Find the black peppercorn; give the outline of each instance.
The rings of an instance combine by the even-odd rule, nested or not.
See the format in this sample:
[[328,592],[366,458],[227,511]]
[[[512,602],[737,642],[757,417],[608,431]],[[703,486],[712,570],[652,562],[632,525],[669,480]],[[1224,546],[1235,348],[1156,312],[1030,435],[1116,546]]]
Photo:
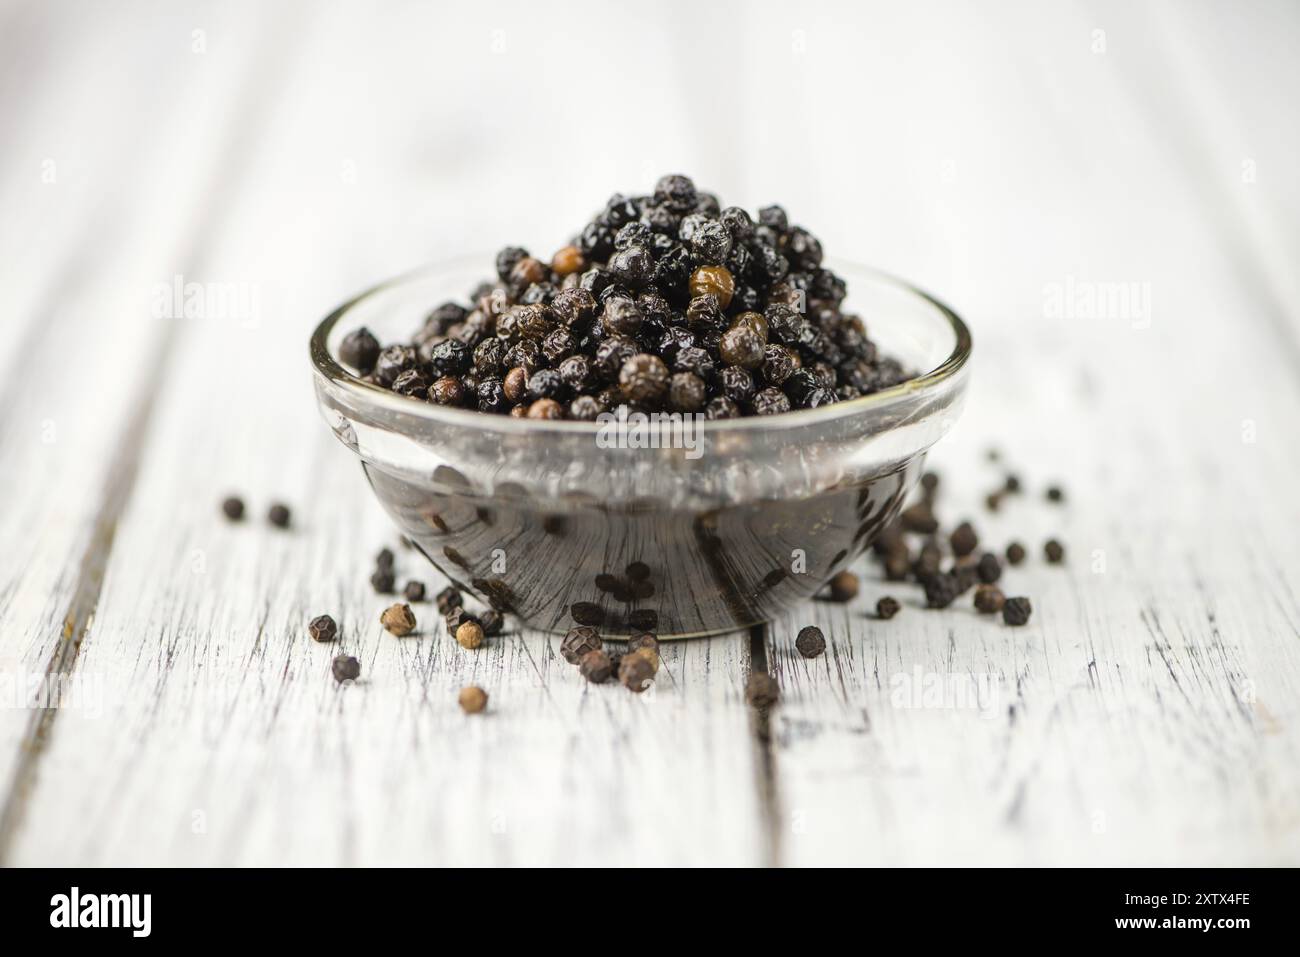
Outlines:
[[891,596],[883,596],[877,603],[876,608],[877,616],[882,619],[886,620],[891,619],[897,614],[901,607],[900,603]]
[[381,568],[377,568],[371,576],[370,582],[377,593],[384,594],[389,594],[393,592],[395,583],[395,577],[391,569]]
[[337,624],[330,615],[321,615],[311,620],[308,630],[311,638],[318,642],[333,642],[337,637]]
[[1026,556],[1026,551],[1021,543],[1013,542],[1007,546],[1006,555],[1008,563],[1014,566],[1022,563]]
[[480,625],[485,636],[491,637],[500,634],[504,627],[504,617],[500,612],[495,609],[490,609],[481,616]]
[[404,595],[408,602],[424,602],[426,595],[425,585],[421,581],[411,580],[406,585],[404,591]]
[[284,529],[289,527],[291,520],[291,513],[289,507],[281,503],[277,503],[272,505],[268,511],[268,520],[270,524],[278,528]]
[[996,555],[986,552],[980,558],[976,567],[980,581],[986,584],[992,584],[1000,578],[1002,571],[1001,564]]
[[1015,597],[1006,599],[1002,609],[1003,619],[1006,624],[1014,626],[1020,626],[1027,623],[1032,612],[1030,600],[1024,597]]
[[236,496],[231,496],[224,499],[221,507],[223,513],[228,520],[233,521],[239,521],[243,519],[245,508],[244,503],[242,499]]
[[361,669],[359,661],[354,657],[341,654],[334,658],[332,664],[332,672],[336,682],[354,681],[359,677]]
[[752,405],[755,413],[759,415],[770,415],[783,413],[790,410],[790,402],[786,395],[778,389],[770,387],[755,394]]
[[1064,547],[1060,542],[1055,539],[1050,539],[1045,543],[1044,552],[1047,562],[1054,564],[1059,564],[1063,562],[1065,552]]
[[800,630],[796,639],[796,648],[801,656],[805,658],[816,658],[825,651],[826,643],[823,632],[815,626],[807,626]]
[[340,343],[339,350],[340,359],[347,365],[352,367],[359,375],[368,375],[374,368],[381,350],[380,343],[367,328],[361,327],[347,334]]
[[439,613],[445,616],[454,609],[462,607],[463,603],[463,596],[456,588],[449,586],[438,593],[435,600]]
[[560,653],[569,664],[577,664],[583,656],[589,652],[602,649],[602,640],[594,627],[586,626],[578,626],[569,630],[560,644]]
[[959,557],[969,555],[978,546],[978,536],[969,522],[962,522],[952,533],[949,540],[954,554]]

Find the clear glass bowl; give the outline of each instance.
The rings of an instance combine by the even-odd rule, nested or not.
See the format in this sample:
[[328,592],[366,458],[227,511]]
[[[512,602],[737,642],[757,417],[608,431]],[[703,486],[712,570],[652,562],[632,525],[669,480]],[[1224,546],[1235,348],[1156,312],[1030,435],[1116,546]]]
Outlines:
[[924,373],[899,386],[859,399],[777,416],[703,423],[694,433],[661,426],[617,433],[596,423],[521,419],[437,406],[367,384],[350,373],[336,358],[342,336],[364,324],[383,342],[407,341],[434,306],[451,298],[461,302],[485,275],[483,256],[416,271],[367,291],[326,317],[310,339],[316,391],[322,415],[338,437],[358,458],[378,498],[407,537],[454,583],[537,629],[561,633],[576,624],[596,624],[609,638],[649,629],[665,640],[748,628],[807,598],[859,555],[894,517],[922,468],[925,451],[951,427],[962,407],[972,340],[963,322],[948,307],[897,279],[849,263],[829,263],[848,283],[846,308],[861,315],[881,351]]

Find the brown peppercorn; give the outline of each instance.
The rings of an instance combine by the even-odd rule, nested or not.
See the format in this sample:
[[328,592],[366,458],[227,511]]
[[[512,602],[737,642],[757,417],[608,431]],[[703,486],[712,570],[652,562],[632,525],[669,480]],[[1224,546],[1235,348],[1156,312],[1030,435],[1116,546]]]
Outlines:
[[455,639],[460,646],[469,650],[476,649],[482,645],[485,636],[481,625],[475,621],[466,621],[459,625],[455,632]]
[[725,309],[729,306],[735,291],[735,281],[729,270],[722,266],[704,266],[695,270],[689,281],[690,292],[692,297],[711,294],[717,297],[719,307]]
[[582,271],[585,265],[585,261],[580,250],[576,247],[571,245],[563,247],[556,252],[552,261],[552,270],[558,277],[563,277],[573,273]]
[[901,608],[900,604],[897,600],[890,596],[885,596],[877,601],[876,610],[878,617],[884,620],[892,619],[898,613]]
[[751,327],[739,324],[724,332],[719,343],[719,354],[725,364],[752,370],[762,365],[764,357],[765,343]]
[[429,387],[427,392],[429,400],[437,404],[447,406],[457,406],[463,403],[465,395],[465,390],[463,382],[455,376],[445,376],[438,379]]
[[1045,543],[1044,550],[1045,556],[1047,561],[1052,564],[1059,564],[1063,562],[1065,552],[1064,547],[1060,542],[1055,539],[1050,539]]
[[640,693],[646,690],[653,682],[655,670],[651,662],[640,652],[622,655],[619,665],[618,678],[623,685],[633,692]]
[[657,406],[667,394],[669,376],[668,369],[659,357],[646,353],[640,353],[632,356],[623,363],[619,372],[619,384],[623,397],[630,402],[647,406]]
[[518,402],[524,395],[527,389],[528,373],[524,367],[518,366],[508,371],[503,381],[503,391],[507,399],[511,402]]
[[609,680],[612,670],[612,665],[609,655],[602,650],[598,649],[587,652],[579,661],[579,669],[582,676],[589,682],[600,684]]
[[561,419],[563,415],[563,408],[555,399],[543,398],[535,401],[528,406],[526,416],[531,419],[544,419],[548,420]]
[[624,653],[623,660],[633,657],[638,657],[642,658],[650,665],[652,674],[656,674],[659,669],[661,661],[657,645],[653,647],[649,645],[643,645],[634,650],[630,650]]
[[824,652],[826,644],[823,632],[815,626],[807,626],[800,630],[797,636],[795,644],[800,655],[805,658],[816,658]]
[[524,287],[531,284],[543,282],[547,276],[546,266],[540,261],[533,257],[525,257],[516,263],[510,274],[510,281]]
[[474,714],[481,713],[486,707],[488,696],[484,690],[477,686],[465,686],[458,694],[458,704],[466,714]]
[[308,630],[311,638],[318,642],[330,642],[335,640],[337,636],[337,626],[333,618],[328,615],[322,615],[311,620]]
[[408,604],[398,604],[391,606],[381,614],[381,622],[385,629],[394,635],[400,637],[410,634],[416,628],[416,620]]
[[1032,611],[1030,600],[1025,597],[1006,598],[1002,611],[1004,621],[1007,625],[1020,626],[1027,623]]
[[974,605],[977,611],[983,614],[994,614],[1002,610],[1005,603],[1005,596],[996,586],[989,584],[978,586],[974,595]]
[[780,694],[778,685],[774,678],[765,672],[754,672],[749,676],[746,686],[746,700],[753,706],[762,708],[774,706],[778,701]]
[[768,338],[768,325],[766,317],[760,312],[748,311],[741,314],[737,317],[732,327],[744,326],[750,328],[766,345]]
[[969,555],[978,545],[978,536],[969,522],[962,522],[951,534],[949,539],[954,555],[958,557]]
[[358,660],[351,656],[340,654],[333,659],[332,666],[332,672],[336,681],[340,683],[351,680],[356,680],[360,674],[360,665]]
[[426,589],[423,582],[412,580],[407,582],[404,591],[404,596],[408,602],[423,602],[426,597]]
[[857,596],[859,589],[859,580],[857,575],[845,569],[832,577],[829,583],[829,596],[832,601],[841,603],[850,601]]
[[1014,566],[1021,564],[1024,560],[1026,556],[1026,550],[1019,542],[1011,542],[1006,549],[1006,556],[1008,563]]
[[565,660],[571,664],[577,664],[583,656],[592,651],[601,650],[603,643],[595,627],[580,625],[568,631],[560,644],[560,651]]
[[511,408],[509,415],[512,417],[520,418],[527,417],[529,406],[525,403],[521,403]]

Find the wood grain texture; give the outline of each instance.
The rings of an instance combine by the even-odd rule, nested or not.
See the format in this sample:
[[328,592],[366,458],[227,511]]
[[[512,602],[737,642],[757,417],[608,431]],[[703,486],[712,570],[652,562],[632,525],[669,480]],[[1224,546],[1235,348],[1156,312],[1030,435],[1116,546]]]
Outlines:
[[[1300,31],[1293,8],[1262,6],[1248,28],[1209,5],[1082,4],[1064,13],[1011,2],[990,15],[954,4],[872,7],[748,5],[739,32],[755,55],[725,131],[695,93],[711,86],[728,99],[738,75],[668,29],[671,15],[628,13],[644,43],[608,48],[595,5],[576,4],[567,22],[515,3],[456,12],[417,7],[301,9],[195,3],[94,12],[59,4],[5,11],[0,156],[0,306],[8,318],[0,350],[0,674],[71,673],[90,697],[60,710],[0,709],[0,862],[18,864],[1252,864],[1300,862],[1300,547],[1294,540],[1300,382],[1294,333],[1295,122],[1279,122],[1298,67],[1276,51]],[[976,331],[977,362],[966,417],[931,457],[944,474],[944,516],[975,518],[988,545],[1022,538],[1034,557],[1006,583],[1035,602],[1031,625],[1013,630],[961,607],[933,613],[864,564],[863,595],[849,606],[814,602],[759,633],[672,645],[652,693],[586,685],[545,636],[513,631],[471,655],[440,634],[432,605],[415,606],[421,632],[403,640],[382,633],[368,563],[395,536],[355,464],[315,415],[304,352],[312,324],[357,288],[422,261],[522,237],[542,249],[604,198],[591,184],[641,183],[679,167],[750,206],[781,199],[834,250],[911,277],[961,308]],[[657,119],[659,136],[628,156],[597,128],[585,153],[516,149],[615,106]],[[151,320],[151,292],[175,275],[254,291],[254,312]],[[598,71],[644,75],[668,62],[692,82],[557,98],[579,48]],[[1048,304],[1062,290],[1134,282],[1146,312],[1059,315]],[[999,446],[1029,491],[990,517],[980,501],[1003,474],[983,454]],[[750,668],[771,669],[784,696],[766,724],[742,699]],[[810,662],[793,652],[794,633],[810,621],[826,630],[828,653]],[[338,649],[310,643],[305,621],[329,611],[343,628]],[[339,649],[361,659],[364,680],[340,689],[328,673]],[[489,689],[488,714],[460,715],[455,692],[467,682]],[[216,510],[227,491],[246,497],[250,519],[232,526]],[[899,618],[879,623],[868,611],[887,589],[905,599]],[[275,499],[294,506],[294,529],[277,532],[262,517]],[[1067,543],[1067,566],[1045,567],[1039,549],[1050,534]],[[398,575],[442,583],[403,550]],[[430,82],[430,56],[465,92]],[[1066,485],[1066,506],[1040,500],[1050,481]],[[56,159],[57,182],[41,183],[44,158]],[[719,31],[733,10],[700,13]]]

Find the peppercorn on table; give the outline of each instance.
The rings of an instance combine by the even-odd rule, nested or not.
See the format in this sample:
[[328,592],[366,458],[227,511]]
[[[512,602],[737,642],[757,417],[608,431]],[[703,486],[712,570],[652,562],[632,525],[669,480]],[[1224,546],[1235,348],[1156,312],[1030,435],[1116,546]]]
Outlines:
[[[15,865],[476,864],[1300,864],[1300,545],[1296,541],[1300,405],[1300,236],[1299,129],[1285,96],[1300,85],[1295,7],[1090,3],[1051,12],[1038,5],[761,4],[694,8],[697,35],[729,35],[753,56],[709,58],[664,17],[610,24],[607,8],[576,2],[566,18],[521,2],[481,9],[192,3],[92,7],[60,2],[0,6],[0,315],[0,695],[0,863]],[[975,331],[975,371],[963,421],[930,455],[944,525],[970,518],[983,550],[1024,542],[1028,557],[1005,573],[1006,593],[1033,601],[1027,626],[976,613],[968,594],[941,611],[864,559],[850,601],[814,601],[752,633],[664,644],[658,678],[643,695],[589,682],[559,656],[558,639],[507,626],[470,651],[448,638],[432,602],[413,602],[414,632],[386,633],[369,579],[378,550],[392,547],[397,588],[415,578],[434,596],[446,583],[398,538],[353,461],[316,417],[305,350],[313,324],[357,289],[418,264],[527,237],[548,250],[608,191],[677,168],[753,207],[779,200],[844,256],[911,278],[953,304]],[[749,704],[744,687],[755,673],[775,679],[776,705]],[[339,685],[330,664],[338,651],[356,657],[361,678]],[[806,625],[821,628],[826,650],[806,659],[795,642]],[[313,642],[307,624],[324,613],[337,622],[337,642]],[[1010,471],[1023,487],[987,508]],[[247,505],[240,523],[221,512],[231,493]],[[886,621],[874,609],[887,594],[902,607]],[[287,529],[267,519],[274,504],[290,507]],[[1061,564],[1043,557],[1048,538],[1064,544]]]

